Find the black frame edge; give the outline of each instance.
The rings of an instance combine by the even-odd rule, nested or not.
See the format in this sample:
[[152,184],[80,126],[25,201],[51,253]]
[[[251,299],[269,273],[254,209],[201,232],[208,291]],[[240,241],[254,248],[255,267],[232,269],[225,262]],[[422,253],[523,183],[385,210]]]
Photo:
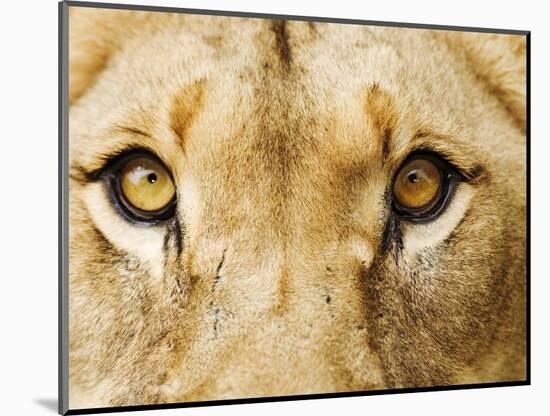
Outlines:
[[186,8],[162,6],[154,6],[130,4],[122,4],[66,0],[65,3],[69,6],[79,7],[98,8],[142,11],[178,13],[237,17],[302,21],[310,21],[330,23],[379,26],[405,28],[472,32],[517,35],[526,35],[530,32],[526,30],[518,30],[494,28],[469,27],[463,26],[444,25],[413,23],[363,20],[359,19],[337,18],[314,16],[289,15],[249,12]]
[[531,165],[531,32],[526,33],[526,128],[525,132],[526,136],[526,232],[526,310],[526,367],[526,380],[531,385],[531,246],[531,177],[531,173],[530,169]]
[[205,401],[181,403],[175,403],[144,405],[137,405],[114,407],[88,408],[70,410],[65,414],[70,415],[79,415],[101,413],[107,413],[150,410],[159,410],[214,406],[244,404],[279,402],[322,399],[354,397],[362,397],[374,395],[401,394],[406,393],[418,393],[461,390],[484,388],[524,386],[530,385],[530,381],[524,380],[523,381],[503,382],[457,385],[447,386],[425,387],[406,388],[350,392],[285,396],[261,397],[254,398],[232,399]]

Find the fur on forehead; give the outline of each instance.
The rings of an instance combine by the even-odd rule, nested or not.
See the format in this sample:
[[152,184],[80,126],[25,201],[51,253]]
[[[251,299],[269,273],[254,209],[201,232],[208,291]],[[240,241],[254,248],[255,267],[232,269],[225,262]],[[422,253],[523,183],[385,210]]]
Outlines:
[[[190,26],[203,33],[211,31],[207,38],[211,42],[221,42],[227,29],[227,23],[233,22],[236,27],[248,24],[246,19],[230,19],[214,16],[187,16],[183,14],[155,13],[136,11],[98,9],[70,6],[70,49],[69,53],[70,71],[70,81],[69,96],[72,104],[92,85],[99,75],[107,66],[111,57],[122,49],[135,36],[148,32],[154,32],[171,25],[179,29],[186,27],[186,19],[191,21]],[[526,36],[471,33],[454,31],[433,31],[434,35],[444,40],[460,59],[466,59],[476,71],[477,76],[484,82],[488,90],[497,97],[512,115],[520,127],[525,131],[526,113]],[[291,53],[288,48],[286,34],[280,25],[273,28],[277,41],[277,46],[286,60],[290,59]],[[311,22],[301,22],[300,25],[314,27]],[[225,24],[212,24],[219,21]],[[315,26],[324,25],[316,22]]]

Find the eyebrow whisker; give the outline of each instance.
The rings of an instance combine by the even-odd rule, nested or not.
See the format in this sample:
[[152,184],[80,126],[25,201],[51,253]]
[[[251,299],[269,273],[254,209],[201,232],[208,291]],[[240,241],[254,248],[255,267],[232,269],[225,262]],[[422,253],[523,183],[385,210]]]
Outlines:
[[131,127],[123,125],[118,125],[117,123],[114,128],[115,133],[116,132],[137,135],[145,137],[150,138],[152,139],[152,135],[147,132],[140,129],[139,128]]

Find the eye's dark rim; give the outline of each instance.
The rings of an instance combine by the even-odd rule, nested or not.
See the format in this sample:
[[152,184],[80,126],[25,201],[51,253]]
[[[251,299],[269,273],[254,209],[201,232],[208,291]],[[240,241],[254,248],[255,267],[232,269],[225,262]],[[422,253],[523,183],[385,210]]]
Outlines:
[[[442,157],[436,153],[423,151],[417,151],[408,156],[402,163],[395,173],[391,186],[392,204],[395,214],[400,218],[407,221],[417,223],[427,223],[434,220],[445,210],[452,198],[459,182],[463,180],[463,175],[460,174],[457,169]],[[399,203],[393,195],[393,188],[397,177],[401,171],[407,164],[416,159],[421,159],[430,161],[438,168],[441,180],[437,195],[429,203],[422,207],[414,209],[405,207]]]
[[110,199],[112,204],[122,217],[133,224],[147,226],[155,225],[163,223],[171,219],[175,214],[177,190],[174,194],[172,200],[161,209],[153,211],[144,211],[134,206],[127,199],[122,190],[120,174],[127,163],[138,158],[147,158],[162,166],[170,176],[170,179],[174,182],[172,174],[160,158],[146,150],[139,149],[125,152],[115,157],[107,163],[101,175],[107,187]]

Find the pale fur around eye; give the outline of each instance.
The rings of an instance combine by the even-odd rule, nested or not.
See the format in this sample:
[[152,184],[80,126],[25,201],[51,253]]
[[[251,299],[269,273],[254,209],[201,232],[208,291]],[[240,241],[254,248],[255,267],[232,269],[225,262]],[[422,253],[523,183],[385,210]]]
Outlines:
[[154,276],[160,277],[162,275],[163,263],[162,248],[165,230],[165,227],[137,227],[124,219],[113,206],[110,201],[102,184],[100,183],[92,183],[84,189],[84,201],[91,216],[91,220],[107,240],[116,248],[133,255],[140,259],[142,265]]
[[449,204],[441,215],[433,221],[425,224],[418,224],[407,222],[401,222],[403,238],[403,248],[402,255],[405,257],[410,257],[427,248],[435,246],[449,237],[466,213],[475,195],[475,190],[472,185],[463,182],[459,184]]

